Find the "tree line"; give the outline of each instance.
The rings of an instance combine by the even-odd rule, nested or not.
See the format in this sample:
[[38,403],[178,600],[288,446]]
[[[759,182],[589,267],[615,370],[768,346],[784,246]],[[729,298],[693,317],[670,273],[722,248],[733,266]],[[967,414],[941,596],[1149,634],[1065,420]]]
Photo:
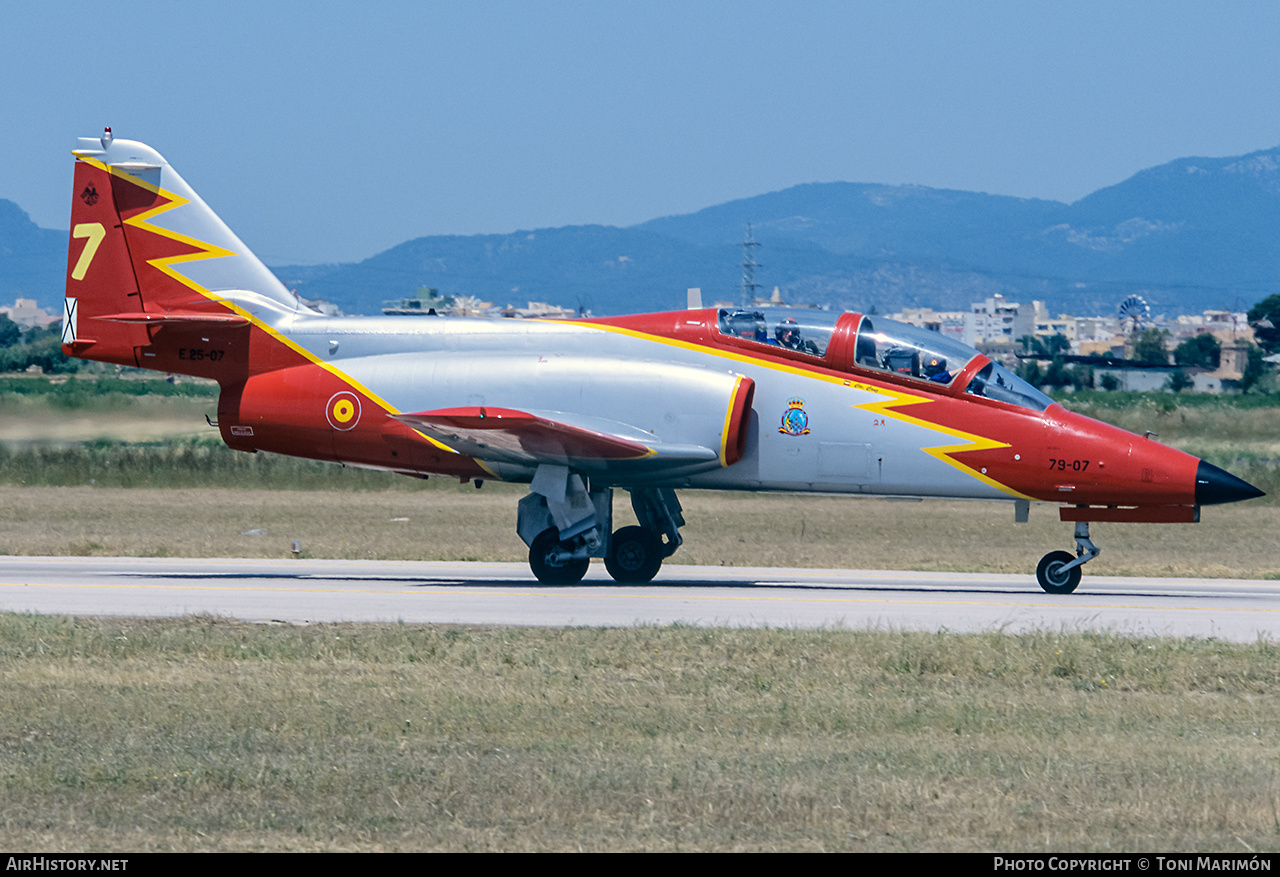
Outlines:
[[25,328],[12,321],[7,315],[0,314],[0,372],[26,371],[32,366],[37,366],[49,374],[78,372],[85,361],[65,356],[61,350],[61,326],[57,323],[44,327],[37,326]]

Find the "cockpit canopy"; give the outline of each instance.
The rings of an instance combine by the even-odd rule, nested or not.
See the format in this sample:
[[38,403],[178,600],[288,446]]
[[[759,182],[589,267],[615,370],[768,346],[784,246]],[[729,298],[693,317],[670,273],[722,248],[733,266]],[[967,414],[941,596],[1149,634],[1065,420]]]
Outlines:
[[797,309],[770,308],[768,319],[763,311],[748,309],[720,309],[718,313],[719,329],[722,334],[760,343],[794,350],[818,357],[824,355],[840,315],[828,312]]
[[[935,332],[881,317],[794,308],[742,309],[720,308],[717,314],[718,331],[723,335],[772,348],[781,348],[823,361],[830,367],[850,372],[862,369],[883,372],[904,378],[952,388],[964,373],[964,383],[953,388],[967,393],[1041,411],[1053,403],[1051,399],[1007,369],[991,361],[975,349]],[[973,363],[976,370],[966,370]]]

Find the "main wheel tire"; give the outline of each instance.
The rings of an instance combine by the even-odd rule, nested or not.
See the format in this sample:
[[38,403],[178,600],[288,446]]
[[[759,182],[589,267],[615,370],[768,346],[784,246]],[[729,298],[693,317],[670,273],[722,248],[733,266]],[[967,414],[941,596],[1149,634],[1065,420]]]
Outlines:
[[546,530],[535,539],[529,550],[529,562],[532,572],[541,583],[554,586],[572,585],[581,581],[589,567],[590,560],[586,558],[570,560],[559,565],[554,564],[551,559],[561,546],[558,530],[553,527]]
[[1077,558],[1068,551],[1055,551],[1045,555],[1039,563],[1036,572],[1038,582],[1044,591],[1051,594],[1070,594],[1078,587],[1082,577],[1082,568],[1078,566],[1064,571],[1063,567]]
[[642,584],[651,581],[659,570],[664,559],[661,541],[652,531],[640,526],[629,526],[620,529],[613,534],[609,552],[605,558],[606,569],[614,580],[621,583]]

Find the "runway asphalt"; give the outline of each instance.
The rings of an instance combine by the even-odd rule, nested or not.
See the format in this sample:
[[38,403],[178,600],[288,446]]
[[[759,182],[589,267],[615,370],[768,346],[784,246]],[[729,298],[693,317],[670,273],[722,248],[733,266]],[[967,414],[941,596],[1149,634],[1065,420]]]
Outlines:
[[259,622],[312,623],[337,621],[560,626],[611,626],[672,624],[940,631],[1106,630],[1127,635],[1171,635],[1246,641],[1273,637],[1280,625],[1280,581],[1085,577],[1076,594],[1055,597],[1041,592],[1032,576],[921,572],[666,566],[649,586],[618,585],[595,563],[585,580],[573,587],[541,586],[523,564],[203,559],[0,557],[0,610],[70,615],[163,617],[205,613]]

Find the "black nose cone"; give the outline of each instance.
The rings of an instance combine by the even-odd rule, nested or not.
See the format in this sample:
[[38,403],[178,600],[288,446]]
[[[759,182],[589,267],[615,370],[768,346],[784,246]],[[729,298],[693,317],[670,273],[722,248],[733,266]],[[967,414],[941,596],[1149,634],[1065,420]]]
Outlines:
[[1264,492],[1222,469],[1202,460],[1198,465],[1196,478],[1195,501],[1197,505],[1211,505],[1239,501],[1264,496]]

